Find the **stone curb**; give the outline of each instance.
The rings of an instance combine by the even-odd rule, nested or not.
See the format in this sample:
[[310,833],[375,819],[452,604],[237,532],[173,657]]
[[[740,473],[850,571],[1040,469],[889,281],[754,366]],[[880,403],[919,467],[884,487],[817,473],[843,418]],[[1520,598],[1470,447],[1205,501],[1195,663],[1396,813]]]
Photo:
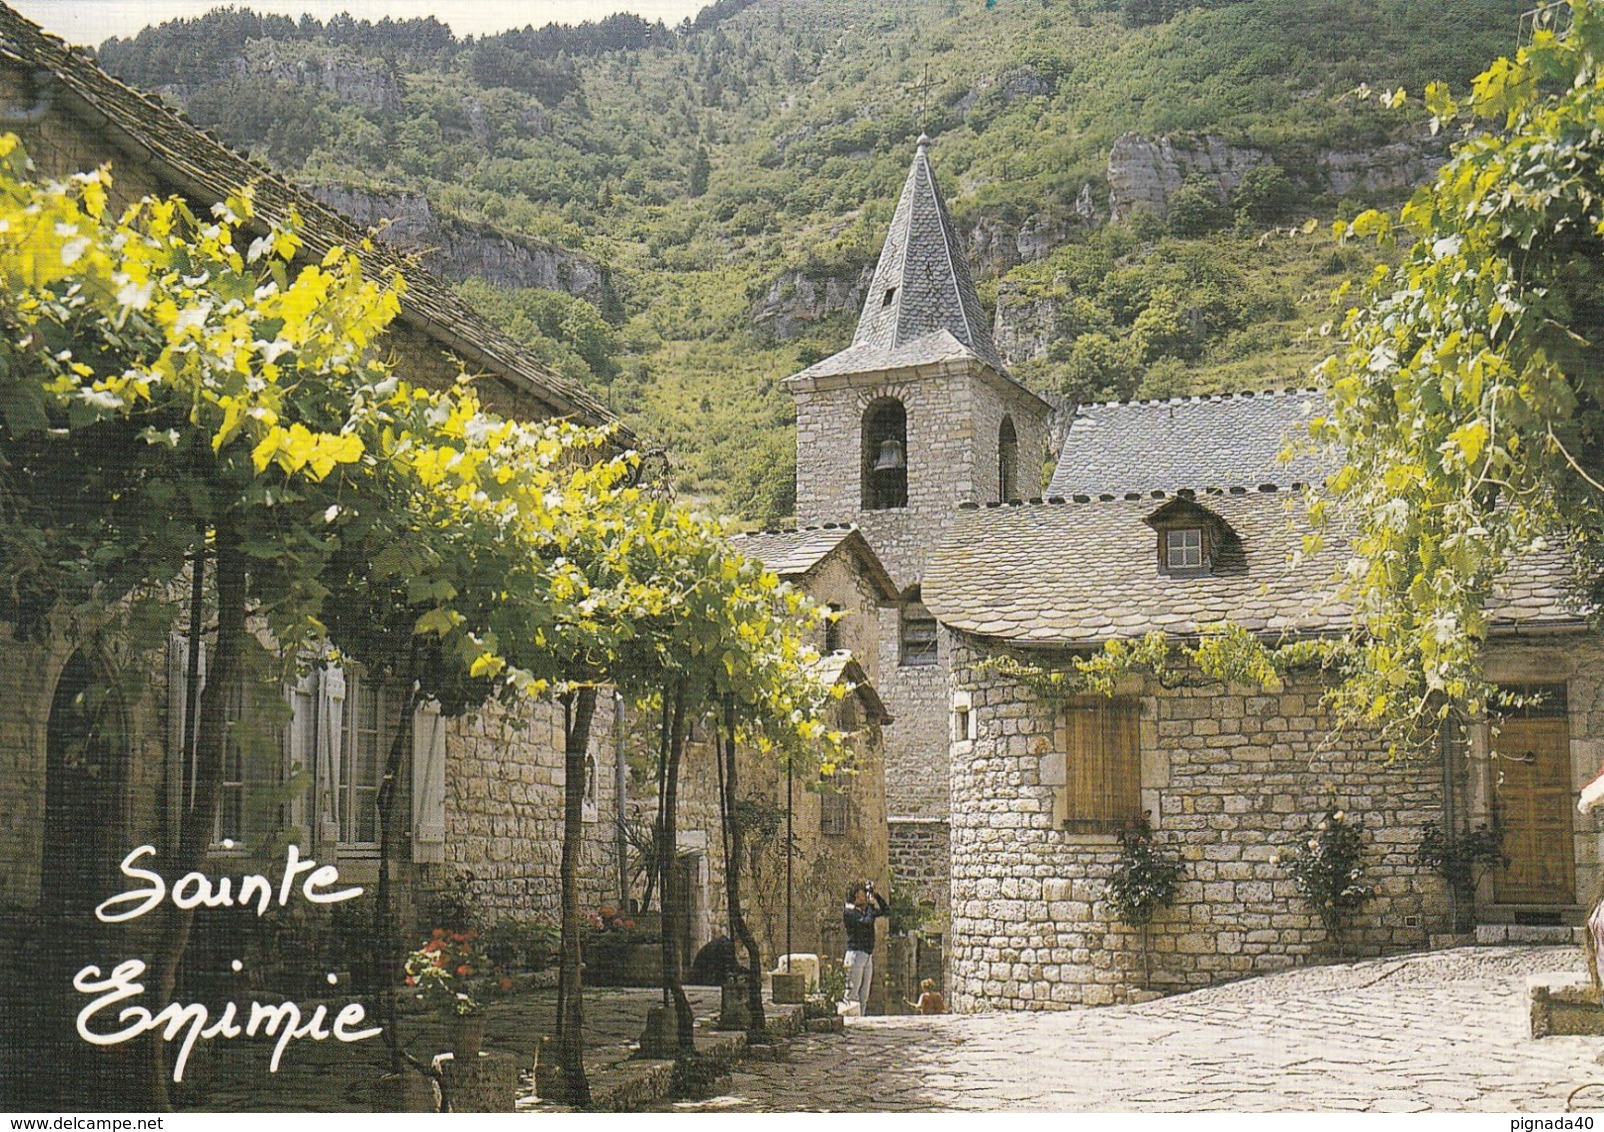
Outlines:
[[[587,1110],[520,1097],[519,1112],[560,1113],[584,1112],[629,1113],[670,1098],[674,1064],[672,1060],[632,1060],[600,1065],[590,1071],[592,1086],[592,1104]],[[714,1019],[698,1019],[697,1050],[701,1054],[727,1058],[733,1064],[763,1056],[747,1048],[746,1034],[722,1032],[713,1029]],[[769,1032],[782,1039],[793,1037],[804,1029],[802,1007],[765,1004]]]

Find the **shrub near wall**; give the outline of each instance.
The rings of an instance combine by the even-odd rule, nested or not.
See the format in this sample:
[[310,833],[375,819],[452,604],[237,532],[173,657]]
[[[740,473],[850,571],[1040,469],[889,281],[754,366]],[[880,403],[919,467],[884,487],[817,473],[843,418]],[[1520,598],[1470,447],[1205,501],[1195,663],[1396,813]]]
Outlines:
[[[1156,917],[1151,929],[1153,988],[1172,992],[1302,963],[1322,954],[1327,934],[1275,854],[1309,829],[1309,813],[1322,813],[1331,791],[1366,818],[1368,880],[1378,892],[1356,915],[1346,941],[1359,955],[1427,945],[1429,932],[1446,930],[1447,905],[1442,882],[1414,860],[1419,827],[1440,817],[1438,767],[1419,761],[1389,761],[1379,744],[1356,738],[1331,747],[1318,684],[1293,682],[1280,694],[1256,694],[1216,684],[1167,690],[1151,683],[1139,689],[1142,803],[1158,832],[1186,864],[1173,907]],[[971,693],[978,731],[970,756],[954,761],[952,796],[953,916],[951,939],[952,988],[957,1009],[1056,1009],[1124,1001],[1141,979],[1140,959],[1103,903],[1103,887],[1121,858],[1116,836],[1068,833],[1052,823],[1057,787],[1043,777],[1055,753],[1051,712],[1017,681],[973,667],[984,655],[960,637],[954,652],[955,687]]]

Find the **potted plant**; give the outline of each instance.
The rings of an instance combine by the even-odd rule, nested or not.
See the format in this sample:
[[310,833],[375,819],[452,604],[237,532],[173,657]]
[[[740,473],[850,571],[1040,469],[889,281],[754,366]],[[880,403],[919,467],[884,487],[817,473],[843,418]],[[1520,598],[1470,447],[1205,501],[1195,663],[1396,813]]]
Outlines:
[[483,1043],[485,1020],[481,1005],[468,988],[467,980],[475,974],[474,932],[455,932],[437,928],[418,950],[409,954],[405,965],[407,986],[413,989],[418,1000],[441,1015],[450,1024],[455,1057],[461,1063],[477,1058]]
[[605,907],[591,915],[589,927],[583,939],[587,982],[596,985],[654,985],[661,980],[660,932],[630,916]]

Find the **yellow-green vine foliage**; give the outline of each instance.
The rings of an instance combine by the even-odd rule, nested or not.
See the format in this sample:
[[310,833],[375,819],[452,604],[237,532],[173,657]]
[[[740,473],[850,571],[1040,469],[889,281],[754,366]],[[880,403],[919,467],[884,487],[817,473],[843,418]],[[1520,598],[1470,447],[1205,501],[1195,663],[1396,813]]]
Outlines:
[[1348,586],[1363,660],[1354,666],[1335,700],[1344,720],[1381,726],[1396,749],[1430,734],[1435,721],[1456,706],[1479,712],[1492,694],[1481,669],[1495,580],[1523,555],[1567,548],[1594,605],[1604,592],[1604,353],[1604,131],[1604,11],[1595,0],[1573,0],[1568,33],[1539,29],[1530,45],[1488,67],[1461,104],[1435,83],[1424,94],[1437,126],[1474,126],[1436,178],[1393,219],[1373,210],[1337,227],[1339,236],[1410,241],[1397,268],[1377,267],[1342,323],[1343,345],[1321,368],[1331,405],[1311,428],[1316,441],[1335,443],[1347,455],[1315,512],[1319,520],[1343,515],[1354,531]]

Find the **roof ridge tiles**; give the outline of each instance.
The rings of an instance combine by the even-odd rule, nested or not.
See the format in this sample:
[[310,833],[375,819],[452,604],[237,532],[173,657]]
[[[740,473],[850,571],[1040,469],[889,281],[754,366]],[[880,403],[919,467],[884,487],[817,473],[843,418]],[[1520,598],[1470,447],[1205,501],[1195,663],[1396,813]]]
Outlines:
[[1179,395],[1166,398],[1127,398],[1080,402],[1075,410],[1121,406],[1153,406],[1186,404],[1223,403],[1234,400],[1247,400],[1259,397],[1269,397],[1299,394],[1315,394],[1322,391],[1317,387],[1307,386],[1290,386],[1253,390],[1220,391],[1213,393]]

